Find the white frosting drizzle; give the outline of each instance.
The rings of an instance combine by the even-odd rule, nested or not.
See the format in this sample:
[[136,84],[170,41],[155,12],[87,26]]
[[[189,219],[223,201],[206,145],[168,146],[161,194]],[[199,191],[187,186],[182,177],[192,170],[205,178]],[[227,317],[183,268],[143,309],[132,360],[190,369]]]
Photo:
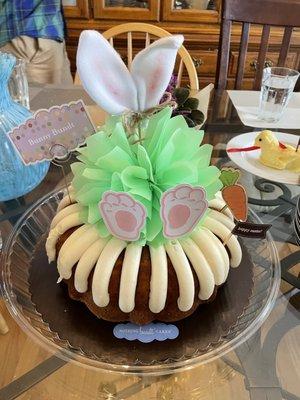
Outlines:
[[192,271],[187,258],[180,243],[176,240],[165,244],[165,248],[172,263],[177,276],[179,286],[179,290],[178,307],[183,312],[190,310],[194,302],[194,280]]
[[99,239],[99,234],[95,226],[90,225],[88,230],[82,234],[80,238],[69,243],[65,247],[65,242],[60,250],[57,263],[58,269],[60,276],[65,279],[69,279],[72,274],[72,270],[73,266],[77,263],[82,255],[93,243]]
[[220,222],[227,227],[231,231],[234,227],[235,225],[232,219],[222,213],[221,212],[210,209],[209,217],[210,217]]
[[109,283],[112,271],[118,258],[121,253],[125,248],[127,244],[126,242],[114,237],[108,241],[108,242],[101,253],[95,268],[92,284],[92,291],[93,299],[96,305],[100,307],[106,307],[109,303],[109,295],[108,291]]
[[222,255],[219,250],[218,246],[213,242],[211,241],[209,236],[207,235],[207,231],[204,229],[199,229],[194,231],[191,237],[195,242],[205,256],[213,272],[216,285],[220,285],[224,283],[226,274],[225,273],[225,267]]
[[142,251],[142,246],[138,245],[134,243],[132,243],[127,246],[123,263],[121,277],[120,281],[119,302],[119,307],[123,312],[128,313],[132,311],[135,307],[135,297],[138,275],[139,270]]
[[51,226],[50,224],[50,229],[52,229],[61,221],[67,216],[76,212],[80,212],[82,210],[82,206],[80,204],[76,203],[69,205],[64,208],[56,214],[52,221]]
[[209,217],[207,217],[204,222],[204,226],[210,230],[224,241],[227,241],[226,245],[229,249],[231,256],[231,265],[234,269],[236,267],[240,264],[242,257],[242,253],[240,245],[236,237],[232,234],[230,237],[231,231],[221,223]]
[[64,196],[58,205],[57,210],[57,212],[61,211],[64,208],[70,204],[75,202],[75,195],[74,190],[72,186],[69,186],[68,191],[69,189],[69,196],[68,194]]
[[94,267],[100,255],[108,240],[108,238],[104,239],[100,238],[95,242],[84,252],[79,261],[76,267],[74,278],[74,283],[75,289],[80,293],[85,293],[88,289],[88,280],[90,273]]
[[[66,252],[68,252],[69,249],[76,240],[80,239],[81,236],[90,229],[90,225],[86,225],[84,224],[74,231],[66,240],[63,244],[63,246]],[[59,267],[59,261],[61,257],[61,250],[60,250],[57,259],[57,263]],[[63,277],[60,278],[63,279]]]
[[226,204],[224,200],[220,198],[216,198],[209,201],[209,207],[212,208],[213,208],[219,211],[224,208],[223,211],[222,212],[223,214],[228,216],[229,218],[233,220],[233,215],[228,207],[225,208],[224,209],[225,206]]
[[149,307],[150,311],[154,313],[159,313],[164,309],[166,301],[167,296],[168,280],[168,267],[167,258],[164,246],[160,245],[162,246],[155,247],[149,246],[151,261],[151,277],[150,286]]
[[91,225],[85,224],[84,224],[79,227],[68,237],[64,243],[64,246],[66,246],[76,240],[80,238],[82,234],[83,234],[90,229]]
[[55,228],[51,229],[48,236],[46,243],[46,251],[48,256],[49,262],[54,261],[56,253],[56,244],[59,237],[69,229],[73,227],[75,227],[82,224],[83,222],[80,217],[80,213],[76,212],[77,213],[70,214],[56,225]]
[[189,239],[183,240],[180,242],[192,265],[197,275],[199,282],[200,287],[199,294],[199,298],[202,300],[206,300],[210,298],[214,291],[215,283],[214,276],[208,263],[205,257],[199,248],[196,244],[192,239],[188,238]]
[[227,278],[229,272],[230,262],[228,254],[224,246],[220,240],[209,230],[206,228],[202,228],[204,229],[206,234],[208,235],[210,239],[218,248],[221,255],[223,259],[224,275],[224,283]]

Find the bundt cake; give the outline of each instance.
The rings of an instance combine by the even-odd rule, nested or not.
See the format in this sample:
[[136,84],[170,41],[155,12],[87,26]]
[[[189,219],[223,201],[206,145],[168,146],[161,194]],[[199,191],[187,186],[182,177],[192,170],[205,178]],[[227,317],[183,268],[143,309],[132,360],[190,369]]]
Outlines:
[[52,222],[46,246],[49,261],[57,260],[57,267],[61,279],[67,283],[71,298],[82,301],[97,317],[116,322],[129,321],[139,324],[144,324],[156,320],[172,322],[187,317],[202,303],[213,300],[219,286],[225,283],[229,272],[229,266],[236,267],[240,264],[242,254],[240,245],[235,236],[231,236],[225,247],[222,242],[227,239],[234,226],[233,218],[228,208],[221,212],[225,204],[219,197],[209,202],[209,214],[202,227],[195,229],[191,236],[185,239],[173,240],[157,247],[139,245],[134,242],[128,243],[112,236],[101,238],[95,226],[85,223],[81,216],[84,207],[75,202],[74,191],[70,190],[71,204],[69,196],[65,196],[59,205],[57,214]]

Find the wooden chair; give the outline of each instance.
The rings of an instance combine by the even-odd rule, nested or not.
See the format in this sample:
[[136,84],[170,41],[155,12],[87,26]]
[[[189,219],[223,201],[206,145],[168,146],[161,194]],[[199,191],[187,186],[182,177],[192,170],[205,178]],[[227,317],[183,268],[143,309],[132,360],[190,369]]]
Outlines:
[[9,330],[5,320],[0,310],[0,334],[6,334],[8,331]]
[[[171,34],[162,28],[146,23],[125,23],[113,27],[102,33],[105,38],[106,38],[114,48],[114,38],[119,35],[127,34],[127,63],[129,70],[131,65],[133,57],[133,40],[132,33],[134,32],[145,33],[145,48],[150,44],[151,36],[161,38],[167,36],[171,36]],[[180,59],[179,66],[177,74],[178,78],[177,86],[180,86],[181,81],[184,68],[185,67],[189,76],[190,86],[191,89],[198,90],[199,86],[197,72],[192,59],[190,55],[183,45],[178,52]],[[80,80],[76,71],[74,82],[76,85],[80,84]]]
[[225,89],[227,84],[227,79],[230,49],[230,43],[232,22],[242,22],[242,30],[238,62],[237,73],[235,81],[235,89],[241,89],[244,73],[245,63],[249,37],[250,24],[256,24],[263,25],[261,40],[256,71],[253,88],[255,90],[259,90],[266,59],[271,26],[280,26],[285,28],[280,52],[278,62],[278,66],[283,67],[287,59],[293,30],[294,27],[300,27],[300,0],[223,0],[222,21],[219,46],[219,50],[216,79],[216,88],[221,89]]

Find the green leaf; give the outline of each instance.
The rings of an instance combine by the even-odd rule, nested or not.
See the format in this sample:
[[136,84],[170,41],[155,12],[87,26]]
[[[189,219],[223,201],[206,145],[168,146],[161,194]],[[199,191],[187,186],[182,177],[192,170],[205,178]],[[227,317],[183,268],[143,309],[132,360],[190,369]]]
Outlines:
[[189,116],[185,115],[184,117],[189,127],[192,128],[196,126],[196,124]]
[[179,106],[185,103],[185,102],[189,97],[190,91],[188,88],[180,87],[181,88],[176,88],[173,93],[174,96]]
[[197,110],[199,105],[199,100],[196,98],[191,97],[187,99],[184,104],[184,108],[188,108],[192,110]]
[[223,169],[222,167],[221,173],[219,178],[223,184],[224,187],[235,185],[238,181],[240,177],[240,171],[237,169],[230,167],[224,167]]
[[197,124],[195,125],[199,125],[203,123],[205,118],[203,113],[199,110],[192,110],[190,118]]

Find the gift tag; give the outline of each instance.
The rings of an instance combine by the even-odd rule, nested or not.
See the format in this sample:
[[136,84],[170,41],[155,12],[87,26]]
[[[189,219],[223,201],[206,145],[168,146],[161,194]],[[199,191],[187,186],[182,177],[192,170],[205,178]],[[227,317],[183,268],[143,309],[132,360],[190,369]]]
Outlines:
[[158,323],[152,323],[142,326],[129,323],[119,324],[114,327],[113,332],[114,336],[119,339],[125,339],[130,341],[137,340],[143,343],[149,343],[155,340],[159,341],[172,340],[177,338],[179,334],[179,330],[176,326],[172,324]]
[[[61,146],[63,158],[65,155],[65,148],[69,153],[85,142],[86,138],[95,132],[95,129],[82,100],[80,100],[59,106],[54,106],[49,109],[43,109],[39,110],[31,117],[7,134],[25,165],[27,165],[53,159],[53,150],[55,145]],[[55,158],[59,158],[59,149],[56,149]]]

